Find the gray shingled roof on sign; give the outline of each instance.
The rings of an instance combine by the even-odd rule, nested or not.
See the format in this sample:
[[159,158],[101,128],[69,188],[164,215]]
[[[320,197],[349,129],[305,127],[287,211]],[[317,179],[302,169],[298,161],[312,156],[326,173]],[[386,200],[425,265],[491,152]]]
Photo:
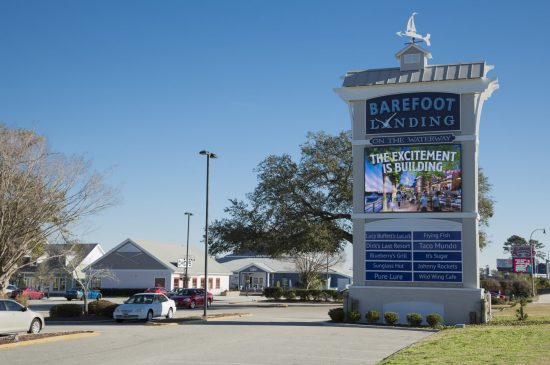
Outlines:
[[363,71],[351,71],[346,74],[344,78],[343,87],[372,86],[377,85],[400,84],[424,82],[445,81],[482,78],[486,76],[486,74],[492,67],[486,65],[484,61],[476,62],[442,65],[427,65],[424,69],[407,71],[401,71],[399,67],[393,68],[365,70]]

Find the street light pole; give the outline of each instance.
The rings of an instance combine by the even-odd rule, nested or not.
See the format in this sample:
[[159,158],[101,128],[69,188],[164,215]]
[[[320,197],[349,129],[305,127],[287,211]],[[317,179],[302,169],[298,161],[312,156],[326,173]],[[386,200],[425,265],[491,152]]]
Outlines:
[[207,268],[208,258],[208,224],[209,202],[209,181],[210,159],[213,158],[217,158],[217,155],[213,153],[206,150],[200,151],[200,155],[205,155],[207,158],[207,163],[206,186],[206,203],[205,226],[205,268],[204,266],[205,274],[205,281],[204,304],[204,310],[203,314],[205,318],[207,316],[208,298],[208,272]]
[[186,251],[185,272],[184,287],[188,289],[188,283],[189,279],[188,277],[189,257],[188,253],[189,249],[189,237],[190,221],[190,217],[194,214],[189,212],[187,212],[183,213],[187,216],[187,236]]
[[538,231],[543,231],[543,234],[546,234],[545,228],[537,228],[539,229],[534,229],[531,233],[529,240],[530,249],[531,263],[531,277],[532,291],[532,295],[535,296],[535,290],[534,271],[534,267],[535,265],[533,252],[534,246],[533,248],[532,238],[533,234]]

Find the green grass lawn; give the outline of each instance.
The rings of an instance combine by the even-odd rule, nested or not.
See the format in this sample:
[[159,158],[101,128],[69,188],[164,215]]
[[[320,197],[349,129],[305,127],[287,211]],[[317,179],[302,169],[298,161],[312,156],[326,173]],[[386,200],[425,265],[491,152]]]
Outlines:
[[444,364],[476,365],[481,364],[541,365],[550,363],[550,324],[536,325],[500,326],[491,325],[469,326],[465,328],[456,328],[444,330],[426,339],[403,350],[380,363],[385,365]]
[[[454,328],[444,330],[410,347],[399,352],[379,364],[390,365],[405,364],[409,365],[420,364],[458,364],[463,365],[486,364],[535,365],[550,364],[550,324],[522,324],[517,320],[515,314],[519,304],[513,307],[503,306],[496,306],[493,316],[493,324],[474,326],[468,326],[462,329]],[[529,321],[550,321],[550,304],[529,303],[525,308]]]

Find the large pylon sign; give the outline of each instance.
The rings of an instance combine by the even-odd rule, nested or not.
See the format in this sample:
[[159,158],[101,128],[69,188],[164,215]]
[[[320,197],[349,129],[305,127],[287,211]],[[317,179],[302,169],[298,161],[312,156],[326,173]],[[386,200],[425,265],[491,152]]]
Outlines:
[[479,286],[478,257],[478,134],[481,111],[484,103],[498,87],[498,80],[486,76],[493,67],[483,62],[465,62],[441,65],[430,65],[431,53],[419,45],[419,41],[429,41],[431,35],[423,36],[417,33],[412,16],[405,31],[397,35],[410,37],[412,41],[395,55],[400,67],[347,72],[342,87],[335,90],[350,107],[352,123],[353,185],[353,263],[354,283],[350,290],[350,301],[362,314],[370,310],[398,312],[404,324],[408,313],[439,313],[447,324],[466,323],[484,320],[483,306],[484,292]]

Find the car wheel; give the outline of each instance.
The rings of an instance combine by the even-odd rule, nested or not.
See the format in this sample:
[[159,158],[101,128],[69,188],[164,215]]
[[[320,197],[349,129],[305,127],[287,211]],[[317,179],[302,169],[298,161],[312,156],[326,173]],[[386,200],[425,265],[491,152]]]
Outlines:
[[28,333],[37,334],[39,333],[42,327],[42,325],[40,319],[36,318],[35,317],[31,323]]
[[166,319],[170,319],[173,318],[173,310],[174,309],[170,308],[166,316]]
[[102,296],[100,295],[98,295],[96,299],[98,300],[98,301],[102,299]]
[[208,299],[207,302],[207,307],[211,307],[212,301],[213,300]]
[[152,321],[153,317],[153,311],[151,310],[149,310],[146,317],[146,321],[148,322]]
[[117,324],[118,323],[122,323],[123,321],[123,319],[116,319]]
[[71,301],[73,299],[71,298],[67,298],[68,301]]
[[189,308],[194,309],[196,307],[196,303],[193,299],[193,302],[192,300],[189,306]]

